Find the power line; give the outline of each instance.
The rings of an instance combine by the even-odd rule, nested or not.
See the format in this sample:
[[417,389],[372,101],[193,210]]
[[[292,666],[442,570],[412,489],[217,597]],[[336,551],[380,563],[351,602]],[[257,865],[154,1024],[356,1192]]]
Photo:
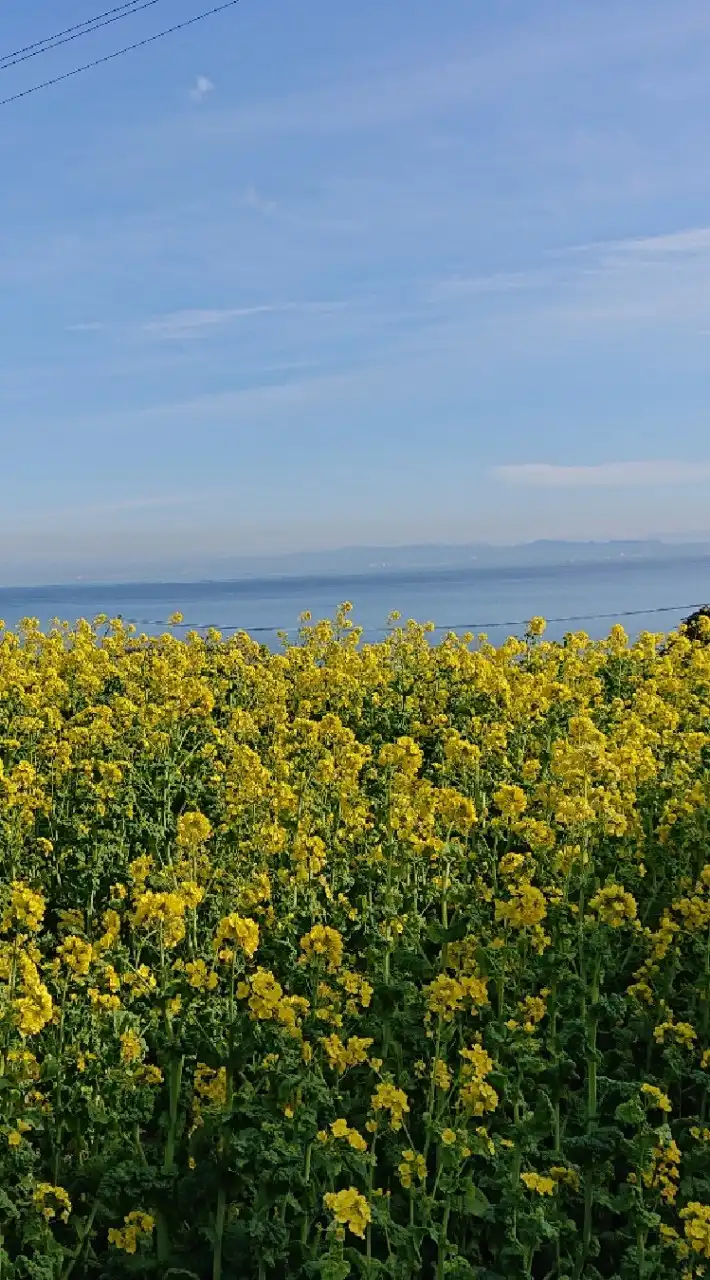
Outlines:
[[160,0],[143,0],[142,4],[134,0],[130,0],[130,4],[120,5],[120,12],[110,11],[114,16],[101,15],[94,19],[89,19],[84,23],[53,36],[48,37],[15,53],[0,57],[0,72],[48,52],[53,49],[81,38],[95,31],[120,21],[155,5]]
[[133,51],[151,44],[169,35],[182,30],[208,18],[235,6],[240,0],[225,0],[221,4],[132,44],[59,75],[5,98],[0,100],[0,107],[5,106],[63,81],[118,58]]
[[[706,606],[699,604],[678,605],[601,613],[568,615],[545,618],[547,624],[603,620],[617,620],[623,618],[649,616],[670,613],[688,614]],[[262,634],[293,634],[299,631],[300,627],[235,626],[204,623],[200,624],[183,622],[174,624],[168,619],[129,619],[124,621],[138,625],[166,626],[174,630],[199,631],[214,629],[223,632],[243,632],[251,635]],[[433,626],[434,632],[453,632],[484,631],[502,627],[515,628],[526,627],[531,619],[523,619],[465,623]],[[389,627],[363,627],[367,634],[387,634]]]
[[125,0],[124,4],[115,5],[115,9],[105,9],[103,13],[97,13],[91,18],[84,18],[82,22],[75,22],[72,27],[65,27],[51,36],[46,36],[41,40],[33,40],[31,45],[23,45],[21,49],[15,49],[9,54],[0,54],[0,64],[7,63],[14,58],[22,58],[22,54],[28,54],[34,49],[41,49],[42,45],[52,45],[56,41],[64,40],[64,36],[71,36],[73,31],[83,32],[84,27],[90,27],[115,13],[122,14],[128,9],[132,9],[138,2],[138,0]]

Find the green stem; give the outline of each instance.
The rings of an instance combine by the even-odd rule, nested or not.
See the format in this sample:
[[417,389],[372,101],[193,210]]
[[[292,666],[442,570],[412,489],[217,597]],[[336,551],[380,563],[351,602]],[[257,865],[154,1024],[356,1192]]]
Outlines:
[[647,1232],[639,1225],[637,1228],[637,1260],[639,1280],[644,1280],[645,1272],[645,1251]]
[[[588,1134],[592,1132],[596,1126],[598,1101],[597,1094],[597,1041],[598,1007],[600,991],[601,956],[597,955],[594,959],[592,973],[589,1002],[585,1002],[585,1007],[587,1034],[587,1076],[586,1129]],[[584,1188],[584,1211],[581,1253],[576,1274],[578,1279],[582,1276],[589,1255],[592,1237],[594,1194],[594,1172],[591,1166],[585,1173]]]
[[59,1117],[55,1135],[55,1149],[53,1165],[53,1179],[56,1186],[59,1182],[62,1140],[64,1125],[61,1117],[62,1113],[61,1096],[63,1085],[63,1053],[65,1030],[66,998],[68,990],[69,980],[68,974],[65,979],[61,998],[60,1017],[57,1051],[57,1076],[54,1094],[53,1110],[55,1115]]
[[[377,1133],[374,1132],[370,1152],[370,1165],[368,1177],[368,1192],[367,1198],[370,1203],[373,1196],[374,1179],[376,1164],[375,1154],[377,1139]],[[372,1256],[372,1227],[371,1222],[368,1222],[366,1230],[366,1256],[369,1261]]]
[[449,1204],[444,1205],[444,1210],[439,1238],[438,1255],[436,1276],[438,1280],[443,1280],[447,1253],[447,1236],[450,1212]]
[[584,1209],[582,1247],[576,1274],[577,1280],[583,1275],[590,1248],[592,1235],[593,1203],[594,1182],[592,1171],[587,1169],[584,1184]]
[[169,1124],[165,1147],[163,1170],[166,1174],[174,1171],[174,1162],[179,1100],[184,1062],[184,1054],[171,1063],[169,1081]]
[[440,1053],[442,1022],[441,1015],[437,1021],[434,1055],[429,1086],[425,1119],[426,1127],[426,1134],[423,1155],[426,1161],[431,1144],[433,1133],[434,1109],[436,1082],[435,1075],[436,1069],[435,1065]]
[[221,1280],[222,1272],[222,1257],[224,1228],[226,1216],[226,1190],[222,1183],[218,1190],[215,1223],[215,1240],[213,1252],[212,1280]]
[[[85,1223],[79,1234],[79,1240],[76,1248],[68,1260],[66,1266],[61,1273],[61,1280],[69,1280],[69,1279],[89,1237],[98,1208],[98,1201],[95,1201],[88,1218]],[[0,1252],[0,1278],[2,1274],[2,1257]],[[1,1236],[0,1238],[0,1249],[1,1251]]]
[[[175,1162],[175,1150],[179,1099],[184,1059],[184,1055],[171,1061],[169,1076],[169,1120],[164,1153],[163,1172],[168,1175],[174,1172]],[[161,1209],[156,1215],[157,1256],[160,1263],[167,1263],[170,1255],[170,1240],[168,1222],[165,1214]]]
[[587,1015],[587,1092],[586,1123],[588,1133],[595,1127],[597,1116],[597,1047],[598,1007],[600,991],[601,956],[597,956],[594,961],[590,993],[590,1000]]
[[[220,1181],[218,1189],[215,1219],[215,1229],[213,1255],[212,1280],[221,1280],[222,1274],[223,1240],[227,1206],[227,1196],[225,1182],[225,1170],[220,1166],[219,1173]],[[229,1116],[232,1108],[233,1092],[233,1078],[231,1062],[226,1069],[225,1096],[225,1117]],[[222,1134],[219,1145],[220,1165],[222,1165],[225,1153],[225,1140]]]

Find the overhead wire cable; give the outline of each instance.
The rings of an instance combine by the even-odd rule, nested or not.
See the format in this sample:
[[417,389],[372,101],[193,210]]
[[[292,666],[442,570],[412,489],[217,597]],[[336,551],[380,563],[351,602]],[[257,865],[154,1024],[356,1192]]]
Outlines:
[[39,83],[0,100],[0,108],[69,79],[87,71],[110,62],[138,49],[145,47],[172,34],[190,27],[206,19],[236,6],[241,0],[224,0],[224,2],[181,22],[157,32],[141,40]]
[[134,0],[131,7],[122,7],[125,11],[101,21],[94,21],[92,25],[88,25],[72,34],[63,35],[63,38],[51,37],[43,42],[38,42],[37,47],[30,47],[18,56],[8,55],[4,58],[0,58],[0,72],[46,53],[60,46],[79,39],[105,27],[113,24],[151,7],[161,0],[143,0],[138,4]]
[[160,0],[127,0],[127,2],[113,9],[104,12],[66,29],[5,55],[0,55],[0,70],[4,70],[47,52],[66,43],[76,40],[95,31],[129,17],[160,2]]
[[[126,618],[126,622],[136,625],[169,627],[174,630],[217,630],[221,632],[244,632],[248,634],[292,634],[302,628],[298,627],[223,625],[212,623],[171,623],[170,619]],[[545,618],[546,624],[603,620],[617,620],[623,618],[650,616],[668,613],[688,614],[708,606],[702,604],[672,605],[649,608],[600,613],[567,615]],[[470,632],[505,627],[515,628],[526,627],[531,619],[517,619],[451,624],[436,624],[433,628],[434,632]],[[367,634],[386,634],[391,627],[362,627]]]

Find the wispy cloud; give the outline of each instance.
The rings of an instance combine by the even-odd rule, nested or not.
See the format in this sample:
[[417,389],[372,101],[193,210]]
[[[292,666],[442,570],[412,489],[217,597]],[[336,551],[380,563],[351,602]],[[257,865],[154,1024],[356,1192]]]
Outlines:
[[275,212],[277,207],[276,201],[264,197],[256,188],[253,184],[249,184],[239,198],[238,202],[241,207],[265,214],[271,214]]
[[190,91],[190,98],[195,102],[200,102],[210,93],[214,91],[215,86],[205,75],[199,75]]
[[76,508],[71,508],[72,514],[102,514],[191,506],[195,504],[213,499],[216,495],[214,491],[209,492],[168,494],[146,496],[108,501],[84,507],[78,513]]
[[532,463],[499,465],[492,469],[496,478],[510,484],[531,487],[554,488],[619,487],[657,486],[690,484],[710,480],[710,461],[691,462],[653,459],[649,460],[605,463],[588,465],[560,465],[544,463]]
[[226,107],[207,116],[198,127],[204,139],[240,139],[306,135],[325,136],[405,125],[415,118],[441,116],[499,94],[501,82],[537,79],[572,57],[578,44],[576,38],[560,37],[552,33],[539,38],[527,32],[519,39],[485,51],[444,56],[436,60],[405,65],[398,59],[393,65],[375,73],[364,70],[355,78],[341,78],[323,82],[308,90],[270,99],[252,98],[236,108]]
[[460,275],[443,278],[433,287],[433,297],[437,299],[474,297],[487,294],[507,294],[542,287],[550,283],[550,272],[542,269],[511,272],[498,272],[468,276]]
[[613,242],[610,247],[612,251],[628,256],[645,255],[660,257],[706,253],[710,248],[710,227],[702,226],[650,237],[642,237]]
[[479,341],[490,321],[493,305],[500,316],[498,326],[491,330],[491,341],[504,342],[500,327],[503,323],[509,351],[522,339],[534,344],[577,341],[600,335],[606,340],[615,334],[674,329],[697,335],[707,333],[710,326],[710,225],[669,231],[658,235],[580,244],[547,251],[523,270],[445,278],[431,284],[427,289],[429,306],[442,316],[478,330]]
[[415,118],[444,116],[485,100],[499,101],[504,86],[539,83],[582,62],[586,70],[590,57],[623,59],[678,44],[683,46],[707,33],[709,20],[701,3],[679,16],[667,6],[656,15],[646,14],[641,22],[631,5],[614,25],[600,23],[594,6],[575,6],[569,19],[506,24],[505,39],[491,41],[482,49],[478,43],[465,41],[462,53],[440,48],[438,57],[407,63],[405,54],[377,67],[363,67],[358,76],[347,75],[280,98],[246,100],[238,107],[211,114],[204,124],[211,136],[226,134],[234,138],[308,134],[326,135],[349,131],[367,131],[406,124]]
[[142,325],[142,331],[158,338],[169,339],[185,339],[198,336],[206,330],[225,325],[236,319],[241,319],[288,310],[289,306],[276,304],[265,304],[256,306],[235,308],[193,309],[181,310],[156,317]]
[[284,315],[292,313],[315,314],[326,314],[344,310],[350,305],[345,301],[317,302],[296,302],[270,303],[243,307],[181,310],[155,317],[140,326],[142,331],[160,339],[188,339],[198,337],[205,332],[228,324],[234,321],[269,315]]

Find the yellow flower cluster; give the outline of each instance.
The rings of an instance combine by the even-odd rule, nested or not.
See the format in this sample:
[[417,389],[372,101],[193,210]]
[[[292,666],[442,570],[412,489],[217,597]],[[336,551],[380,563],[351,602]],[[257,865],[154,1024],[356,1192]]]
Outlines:
[[708,848],[710,646],[701,634],[627,637],[619,627],[598,642],[579,631],[554,644],[537,617],[524,635],[493,646],[485,636],[431,636],[431,628],[395,619],[382,643],[367,644],[344,606],[331,623],[304,618],[299,636],[270,651],[245,634],[142,637],[119,619],[0,632],[0,1075],[2,1098],[0,1235],[8,1274],[46,1271],[43,1251],[79,1277],[85,1262],[98,1275],[136,1266],[154,1274],[343,1275],[359,1250],[367,1274],[462,1274],[470,1262],[483,1275],[663,1275],[709,1263],[710,879]]
[[40,1181],[35,1187],[34,1196],[34,1204],[40,1211],[44,1219],[48,1222],[57,1217],[66,1223],[72,1210],[72,1204],[68,1194],[63,1187]]
[[249,917],[245,918],[233,913],[219,922],[215,937],[215,949],[220,953],[220,957],[231,959],[233,952],[224,947],[225,942],[234,942],[247,958],[251,959],[257,950],[259,943],[259,928],[257,923]]
[[342,937],[337,930],[319,923],[300,939],[303,959],[307,962],[321,958],[325,961],[330,972],[336,972],[342,964],[343,946]]
[[350,1127],[345,1119],[341,1118],[331,1124],[331,1132],[334,1138],[343,1139],[356,1151],[363,1152],[367,1149],[367,1143],[360,1133],[355,1129]]
[[324,1205],[332,1215],[336,1223],[348,1229],[357,1237],[364,1238],[367,1227],[371,1220],[371,1210],[366,1198],[353,1187],[349,1187],[336,1193],[327,1193],[324,1197]]
[[460,1100],[464,1108],[476,1117],[495,1110],[498,1105],[499,1099],[497,1092],[485,1079],[494,1068],[493,1058],[478,1044],[474,1044],[471,1048],[465,1048],[459,1051],[464,1063],[461,1073]]
[[691,1250],[705,1258],[710,1260],[710,1205],[697,1202],[690,1202],[680,1211],[680,1216],[684,1223],[684,1233]]
[[108,1232],[109,1243],[118,1249],[130,1254],[136,1254],[139,1240],[151,1236],[155,1225],[154,1218],[150,1214],[139,1211],[133,1211],[124,1218],[124,1226],[120,1228],[111,1228]]
[[384,1112],[389,1113],[389,1123],[392,1130],[397,1131],[402,1128],[404,1116],[410,1111],[406,1093],[390,1083],[381,1083],[377,1088],[370,1101],[371,1108],[375,1113]]
[[601,889],[590,899],[589,906],[590,910],[596,914],[601,922],[613,928],[618,928],[625,924],[635,921],[637,916],[637,905],[634,896],[616,884],[608,884]]
[[[410,1147],[402,1151],[402,1159],[398,1167],[400,1182],[405,1189],[410,1189],[416,1181],[425,1182],[427,1171],[426,1161],[423,1155],[414,1152]],[[456,1135],[452,1138],[455,1142]],[[445,1146],[451,1144],[445,1142]]]
[[521,1180],[525,1185],[528,1190],[542,1196],[551,1196],[555,1190],[556,1186],[556,1181],[553,1177],[539,1174],[535,1172],[523,1172],[520,1176]]

